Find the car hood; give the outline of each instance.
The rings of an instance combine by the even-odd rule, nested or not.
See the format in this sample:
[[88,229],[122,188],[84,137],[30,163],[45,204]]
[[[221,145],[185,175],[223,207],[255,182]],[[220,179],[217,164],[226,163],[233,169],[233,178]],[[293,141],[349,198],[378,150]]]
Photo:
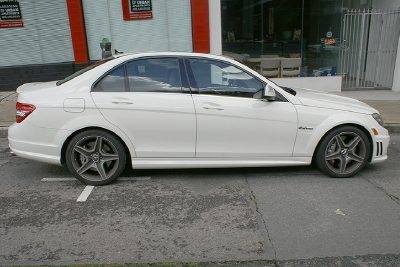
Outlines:
[[52,81],[50,82],[46,82],[28,83],[24,84],[18,87],[16,91],[18,92],[16,93],[22,93],[27,92],[36,91],[44,89],[51,88],[56,86],[56,81]]
[[304,106],[310,106],[331,109],[342,110],[347,111],[367,114],[378,113],[378,111],[365,103],[358,100],[346,97],[336,95],[324,92],[307,89],[299,89],[295,88],[297,98]]

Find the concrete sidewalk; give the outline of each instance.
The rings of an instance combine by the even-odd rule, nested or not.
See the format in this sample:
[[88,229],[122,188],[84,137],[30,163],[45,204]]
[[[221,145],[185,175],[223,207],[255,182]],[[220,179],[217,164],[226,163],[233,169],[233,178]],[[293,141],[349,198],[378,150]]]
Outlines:
[[[387,127],[391,133],[400,133],[400,94],[390,90],[376,90],[367,89],[363,90],[358,90],[344,91],[336,93],[335,94],[360,100],[377,109],[381,114]],[[15,106],[17,95],[15,92],[0,92],[0,127],[9,127],[15,120]]]
[[15,107],[17,96],[18,95],[14,92],[4,92],[0,91],[0,127],[7,127],[11,125],[15,120]]

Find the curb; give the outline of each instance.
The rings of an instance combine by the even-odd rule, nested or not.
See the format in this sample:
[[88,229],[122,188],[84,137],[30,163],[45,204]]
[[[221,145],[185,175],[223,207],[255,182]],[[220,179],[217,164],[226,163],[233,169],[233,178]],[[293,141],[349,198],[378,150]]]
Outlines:
[[400,124],[387,124],[389,125],[385,125],[385,127],[389,132],[391,134],[395,135],[399,135],[400,133]]

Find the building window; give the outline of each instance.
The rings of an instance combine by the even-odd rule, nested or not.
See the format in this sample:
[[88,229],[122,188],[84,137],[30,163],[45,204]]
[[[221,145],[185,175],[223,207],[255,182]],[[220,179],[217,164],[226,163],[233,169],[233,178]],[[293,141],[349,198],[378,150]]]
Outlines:
[[254,68],[254,63],[259,58],[268,56],[290,58],[302,58],[301,71],[299,76],[310,76],[335,75],[338,67],[341,44],[341,29],[342,13],[344,1],[330,0],[272,0],[268,1],[262,0],[221,0],[222,28],[222,47],[223,53],[235,58]]

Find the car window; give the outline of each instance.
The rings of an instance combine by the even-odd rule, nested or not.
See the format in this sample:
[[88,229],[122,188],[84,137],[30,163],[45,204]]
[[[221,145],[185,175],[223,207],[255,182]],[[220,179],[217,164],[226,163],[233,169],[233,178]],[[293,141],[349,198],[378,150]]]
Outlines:
[[97,83],[93,91],[102,92],[124,92],[126,91],[125,82],[125,73],[124,66],[120,66],[112,71],[104,77],[103,77],[101,81]]
[[64,79],[57,82],[57,85],[60,85],[73,79],[88,71],[97,67],[105,63],[114,59],[115,58],[108,58],[96,62],[81,70],[80,70],[65,78]]
[[209,94],[240,97],[259,98],[261,94],[255,94],[263,89],[263,83],[235,66],[222,62],[211,60],[191,58],[190,61],[199,90],[199,94]]
[[127,64],[127,74],[129,86],[129,90],[132,92],[181,92],[181,79],[179,69],[178,58],[152,58],[150,59],[144,59],[133,61]]

